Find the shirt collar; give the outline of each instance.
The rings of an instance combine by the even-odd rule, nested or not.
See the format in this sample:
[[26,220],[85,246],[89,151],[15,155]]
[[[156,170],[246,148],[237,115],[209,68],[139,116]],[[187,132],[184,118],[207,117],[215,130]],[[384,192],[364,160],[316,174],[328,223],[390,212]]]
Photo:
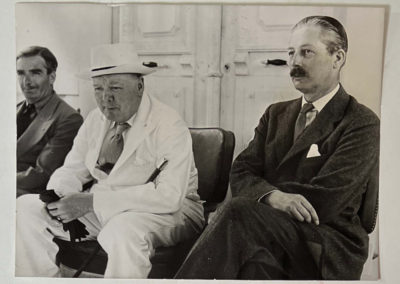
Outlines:
[[[52,91],[51,94],[46,96],[37,102],[36,102],[33,104],[35,107],[36,112],[40,112],[50,100],[55,93],[56,92]],[[25,105],[27,106],[30,104],[26,101],[25,100]]]
[[[318,111],[319,114],[321,111],[325,106],[333,97],[337,92],[339,89],[339,84],[337,84],[337,85],[333,90],[316,101],[313,102],[314,109]],[[307,102],[303,95],[302,100],[302,106]]]
[[[137,111],[132,117],[125,122],[126,123],[128,123],[131,128],[136,117]],[[114,122],[113,120],[110,125],[110,128],[113,128],[116,124],[115,120]]]

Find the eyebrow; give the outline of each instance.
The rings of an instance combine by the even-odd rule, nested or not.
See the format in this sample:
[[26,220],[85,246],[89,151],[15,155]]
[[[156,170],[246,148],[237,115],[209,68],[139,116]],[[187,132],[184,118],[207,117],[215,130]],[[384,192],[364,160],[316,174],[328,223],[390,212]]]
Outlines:
[[[122,83],[114,82],[110,82],[107,84],[105,85],[112,86],[119,85],[123,85]],[[93,86],[103,86],[104,84],[103,85],[101,81],[100,83],[93,83]]]
[[123,83],[118,81],[109,81],[109,85],[123,85]]
[[[27,70],[29,72],[42,72],[43,70],[39,68],[34,68],[36,69],[31,69]],[[17,69],[17,72],[25,72],[26,70],[22,69]]]
[[[304,44],[300,46],[300,48],[309,47],[313,47],[314,49],[314,45],[310,44]],[[290,50],[291,49],[296,49],[293,47],[289,47],[286,49]]]

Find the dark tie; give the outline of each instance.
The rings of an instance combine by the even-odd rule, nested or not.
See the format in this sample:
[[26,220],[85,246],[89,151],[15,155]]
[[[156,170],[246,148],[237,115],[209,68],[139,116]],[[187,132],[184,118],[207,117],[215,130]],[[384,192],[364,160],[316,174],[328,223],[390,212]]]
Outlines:
[[[305,103],[301,109],[296,121],[295,128],[294,137],[293,141],[295,141],[298,137],[304,130],[308,124],[306,124],[307,120],[307,113],[311,111],[314,107],[313,104],[309,103]],[[309,124],[311,122],[310,120]]]
[[17,138],[19,138],[25,131],[34,119],[35,118],[37,113],[36,112],[35,107],[33,104],[29,104],[24,106],[17,118]]
[[124,144],[123,137],[122,133],[131,126],[127,123],[119,123],[108,131],[104,139],[103,144],[100,151],[99,160],[98,158],[99,169],[109,174],[115,164],[122,153]]

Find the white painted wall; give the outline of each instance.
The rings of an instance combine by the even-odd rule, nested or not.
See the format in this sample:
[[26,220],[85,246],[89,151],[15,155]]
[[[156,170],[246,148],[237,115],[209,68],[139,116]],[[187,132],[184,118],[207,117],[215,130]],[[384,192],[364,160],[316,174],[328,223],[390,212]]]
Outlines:
[[342,82],[347,92],[355,96],[357,100],[370,108],[379,116],[380,114],[380,105],[382,89],[383,58],[384,38],[384,8],[376,8],[374,9],[362,7],[348,7],[346,13],[345,26],[349,42],[348,59],[342,71]]
[[112,7],[105,5],[74,3],[73,5],[69,4],[55,3],[17,3],[15,7],[16,27],[16,48],[17,52],[31,45],[38,45],[48,47],[55,55],[59,64],[55,86],[56,92],[62,95],[67,95],[64,99],[75,108],[82,108],[82,100],[84,103],[86,98],[78,98],[78,82],[75,75],[82,71],[89,66],[90,60],[90,48],[95,45],[105,43],[110,43],[112,39]]

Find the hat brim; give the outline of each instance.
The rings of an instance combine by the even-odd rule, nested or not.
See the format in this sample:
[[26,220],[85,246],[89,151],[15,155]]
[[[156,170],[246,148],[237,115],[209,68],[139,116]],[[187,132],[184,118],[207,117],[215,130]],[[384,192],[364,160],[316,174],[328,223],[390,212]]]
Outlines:
[[103,67],[105,68],[100,67],[92,68],[92,70],[87,70],[81,73],[77,74],[77,77],[81,79],[88,80],[89,80],[94,77],[105,75],[116,74],[140,74],[144,76],[152,73],[156,71],[156,69],[136,64],[127,64],[123,65],[110,67]]

